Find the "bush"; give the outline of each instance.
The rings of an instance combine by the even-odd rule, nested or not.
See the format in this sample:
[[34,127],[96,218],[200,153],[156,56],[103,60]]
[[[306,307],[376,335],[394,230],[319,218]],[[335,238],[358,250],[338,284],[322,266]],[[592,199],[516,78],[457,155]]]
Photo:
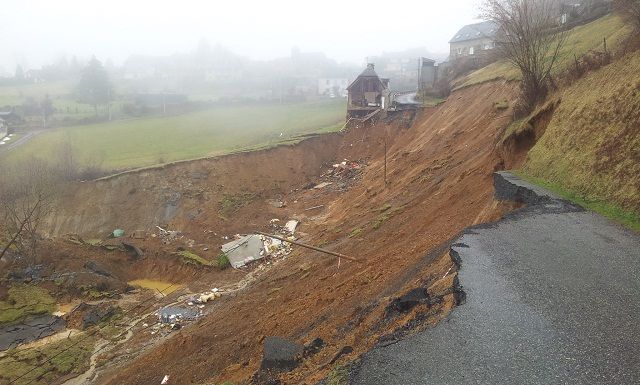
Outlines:
[[231,265],[227,255],[223,252],[217,258],[217,267],[222,270],[226,269],[227,268]]

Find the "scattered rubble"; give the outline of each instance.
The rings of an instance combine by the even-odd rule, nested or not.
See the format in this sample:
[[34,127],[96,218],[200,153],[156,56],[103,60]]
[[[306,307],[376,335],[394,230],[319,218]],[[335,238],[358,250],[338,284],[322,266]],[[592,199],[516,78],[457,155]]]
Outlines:
[[179,306],[166,306],[158,311],[158,318],[161,323],[166,324],[174,325],[184,321],[190,321],[194,320],[202,314],[200,310],[196,308],[191,307]]
[[179,231],[166,230],[159,226],[155,226],[159,230],[158,237],[162,240],[164,244],[168,244],[177,239],[182,238]]
[[345,159],[343,162],[337,163],[332,165],[332,168],[320,175],[322,182],[310,187],[314,189],[320,189],[329,188],[334,191],[345,191],[354,183],[360,179],[362,170],[366,164],[360,161],[350,161]]
[[284,201],[277,199],[267,199],[266,202],[270,205],[276,208],[282,208],[286,207],[286,203]]
[[313,187],[315,189],[322,189],[334,183],[330,182],[323,182],[319,184],[318,184]]

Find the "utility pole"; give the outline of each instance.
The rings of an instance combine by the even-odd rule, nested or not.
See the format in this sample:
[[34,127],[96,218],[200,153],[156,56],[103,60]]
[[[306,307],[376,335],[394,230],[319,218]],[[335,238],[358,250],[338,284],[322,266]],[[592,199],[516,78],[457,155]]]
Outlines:
[[387,178],[387,134],[385,129],[384,144],[384,185],[386,189],[386,187],[388,183]]

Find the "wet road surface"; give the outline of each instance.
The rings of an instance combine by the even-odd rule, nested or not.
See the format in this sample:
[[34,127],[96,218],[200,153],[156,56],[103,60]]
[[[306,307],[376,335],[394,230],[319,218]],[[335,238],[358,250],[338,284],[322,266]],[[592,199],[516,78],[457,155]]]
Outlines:
[[497,223],[468,229],[452,249],[461,257],[460,282],[467,295],[466,301],[439,324],[393,345],[376,348],[365,355],[351,382],[357,384],[640,384],[640,235],[595,214],[571,205],[538,188],[534,188],[510,175],[504,174],[498,178],[503,187],[512,186],[511,195],[526,196],[533,204],[510,215]]

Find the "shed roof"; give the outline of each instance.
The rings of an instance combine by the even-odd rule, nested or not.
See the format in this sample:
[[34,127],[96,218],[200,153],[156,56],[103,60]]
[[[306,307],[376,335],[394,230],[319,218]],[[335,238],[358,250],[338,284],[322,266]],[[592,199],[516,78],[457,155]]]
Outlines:
[[449,42],[452,43],[467,41],[482,38],[491,38],[495,36],[498,30],[498,26],[495,22],[491,21],[486,21],[478,23],[467,25],[460,29]]
[[259,235],[254,234],[250,234],[221,246],[222,251],[226,254],[231,264],[235,269],[243,266],[248,262],[264,258],[264,244]]
[[[367,65],[367,67],[347,88],[347,90],[351,89],[353,85],[357,83],[359,79],[364,78],[376,78],[381,82],[383,81],[379,77],[375,71],[374,66],[375,65],[371,63]],[[384,83],[383,86],[384,88]]]

